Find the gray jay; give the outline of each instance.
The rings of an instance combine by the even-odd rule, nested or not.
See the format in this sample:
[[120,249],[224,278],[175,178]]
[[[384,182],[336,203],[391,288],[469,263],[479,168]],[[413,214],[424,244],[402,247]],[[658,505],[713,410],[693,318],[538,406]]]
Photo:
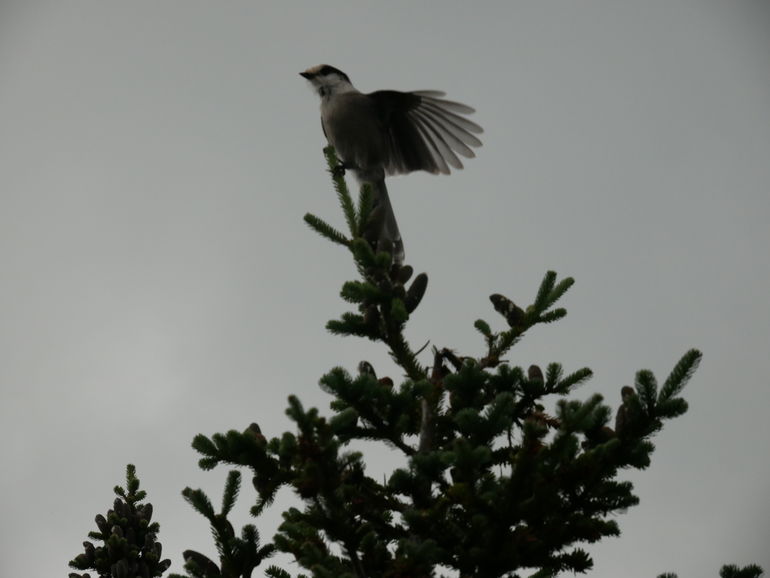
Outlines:
[[386,90],[363,94],[354,87],[345,73],[329,65],[318,65],[300,73],[317,91],[321,99],[321,120],[324,133],[330,145],[334,147],[344,169],[351,169],[359,182],[371,184],[374,195],[371,239],[379,250],[389,250],[395,263],[402,264],[404,257],[403,244],[384,180],[386,175],[403,174],[418,170],[448,174],[451,167],[460,170],[463,166],[457,154],[469,158],[476,156],[471,148],[481,146],[481,142],[474,134],[482,133],[482,128],[461,115],[473,113],[474,109],[463,104],[442,99],[444,92],[428,90],[405,92]]

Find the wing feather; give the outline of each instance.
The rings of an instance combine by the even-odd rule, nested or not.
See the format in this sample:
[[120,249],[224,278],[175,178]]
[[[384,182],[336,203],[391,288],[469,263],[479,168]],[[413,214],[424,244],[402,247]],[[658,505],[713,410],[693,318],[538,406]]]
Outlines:
[[476,155],[463,141],[464,134],[453,130],[456,125],[427,109],[419,111],[418,115],[422,118],[426,118],[430,124],[444,136],[444,139],[454,151],[468,158],[472,158]]
[[480,146],[480,142],[471,133],[481,134],[484,130],[477,124],[459,115],[452,113],[429,101],[427,101],[422,104],[420,108],[433,111],[440,115],[447,120],[452,122],[465,133],[469,133],[469,136],[479,142],[479,144],[475,146]]
[[433,153],[433,160],[438,168],[438,172],[448,175],[450,171],[447,162],[455,168],[462,168],[462,164],[458,167],[459,160],[452,151],[438,132],[427,122],[417,114],[410,112],[413,122],[419,127],[423,138],[430,143],[430,148]]
[[463,114],[471,114],[475,112],[475,109],[467,105],[454,101],[447,100],[442,98],[445,94],[444,92],[426,90],[428,91],[415,91],[411,93],[424,98],[424,99],[433,101],[440,104],[444,108],[451,111]]
[[382,116],[381,121],[386,136],[385,169],[388,174],[398,174],[421,170],[433,173],[450,173],[450,166],[460,170],[463,165],[457,154],[471,159],[475,154],[471,147],[482,146],[481,140],[474,135],[484,132],[479,125],[462,116],[473,113],[474,109],[464,104],[443,99],[444,93],[440,91],[422,90],[413,92],[379,91],[367,95],[374,99]]

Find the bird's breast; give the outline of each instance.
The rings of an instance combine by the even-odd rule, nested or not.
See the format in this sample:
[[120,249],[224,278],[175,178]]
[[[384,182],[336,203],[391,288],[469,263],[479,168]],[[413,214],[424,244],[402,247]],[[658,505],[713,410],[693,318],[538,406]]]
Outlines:
[[339,157],[347,164],[363,170],[370,170],[383,167],[387,157],[387,135],[374,104],[367,96],[359,93],[339,95],[322,103],[321,110],[322,121],[328,141],[335,149]]

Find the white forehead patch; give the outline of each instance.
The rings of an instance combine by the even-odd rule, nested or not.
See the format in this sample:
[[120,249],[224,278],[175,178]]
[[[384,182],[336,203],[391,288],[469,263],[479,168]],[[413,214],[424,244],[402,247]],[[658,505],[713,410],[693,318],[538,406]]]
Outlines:
[[313,75],[318,74],[323,67],[325,65],[321,64],[308,68],[305,72],[305,73]]

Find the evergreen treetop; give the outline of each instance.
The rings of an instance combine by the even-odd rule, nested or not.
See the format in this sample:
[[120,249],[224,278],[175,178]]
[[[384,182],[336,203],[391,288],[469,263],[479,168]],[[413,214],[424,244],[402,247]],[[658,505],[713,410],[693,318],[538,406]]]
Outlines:
[[[371,191],[365,184],[356,203],[352,200],[332,149],[326,149],[326,157],[348,230],[345,234],[314,215],[305,215],[305,222],[322,236],[350,250],[360,277],[342,285],[341,297],[354,307],[326,325],[332,334],[365,338],[384,344],[405,378],[399,383],[363,360],[354,371],[335,366],[319,380],[321,387],[331,395],[330,416],[305,406],[292,394],[286,412],[296,431],[266,438],[258,424],[192,440],[204,471],[225,464],[247,470],[257,496],[250,512],[256,517],[274,502],[279,488],[290,487],[298,499],[297,507],[288,507],[273,541],[262,546],[255,525],[247,524],[238,535],[228,518],[240,489],[241,470],[230,471],[218,513],[203,490],[184,489],[183,497],[210,522],[218,557],[216,561],[192,549],[184,552],[186,575],[172,574],[171,578],[247,578],[275,552],[289,553],[303,570],[295,578],[317,578],[550,577],[563,572],[585,573],[593,562],[582,546],[620,533],[616,515],[639,503],[630,482],[618,479],[621,469],[645,469],[655,448],[651,440],[667,421],[687,412],[687,404],[680,394],[698,366],[702,354],[695,349],[686,352],[660,386],[652,371],[639,370],[632,385],[620,387],[619,405],[614,412],[597,393],[580,400],[571,396],[593,375],[588,368],[565,370],[560,363],[519,368],[504,358],[529,329],[564,318],[567,310],[556,306],[574,282],[551,271],[545,275],[531,304],[523,308],[501,293],[489,296],[499,321],[476,320],[474,326],[483,339],[483,355],[465,356],[445,346],[435,346],[426,365],[404,336],[404,328],[426,293],[429,278],[406,265],[395,265],[387,252],[376,252],[365,231],[373,216]],[[97,568],[101,576],[160,576],[169,563],[161,560],[156,524],[150,525],[151,505],[135,506],[144,496],[129,465],[128,485],[106,517],[96,517],[100,532],[90,534],[107,545],[98,549],[86,542],[86,551],[70,563],[77,569]],[[402,464],[380,481],[366,474],[365,454],[350,447],[361,441],[384,444],[402,456]],[[724,566],[722,578],[756,578],[762,571],[757,567]],[[263,574],[272,578],[293,578],[288,570],[272,565]]]

